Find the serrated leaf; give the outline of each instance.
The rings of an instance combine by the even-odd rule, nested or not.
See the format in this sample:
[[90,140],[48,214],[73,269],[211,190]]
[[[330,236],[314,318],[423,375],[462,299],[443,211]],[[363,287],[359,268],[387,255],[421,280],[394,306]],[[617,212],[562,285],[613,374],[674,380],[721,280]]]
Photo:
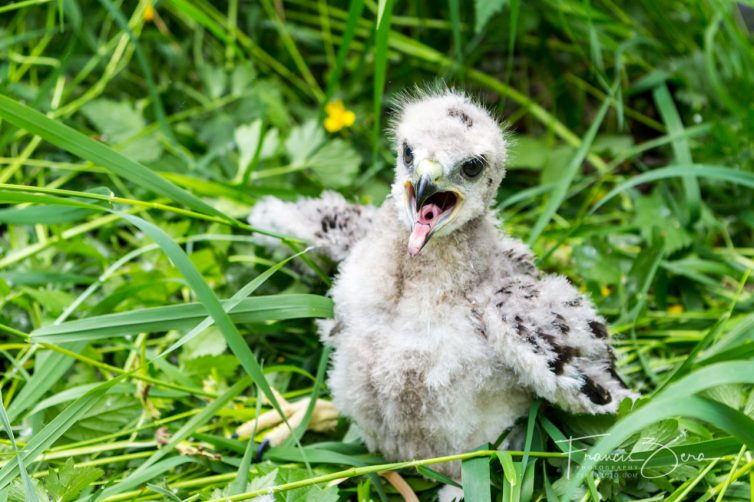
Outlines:
[[305,490],[299,490],[287,492],[285,499],[286,502],[336,502],[340,500],[337,487],[333,486],[325,488],[320,487],[315,485]]
[[204,84],[204,87],[210,98],[215,99],[219,98],[224,94],[228,80],[225,72],[222,68],[206,64],[200,67],[199,72]]
[[508,0],[475,0],[474,4],[475,6],[475,32],[480,33],[492,16],[496,13],[502,10]]
[[216,327],[211,326],[185,343],[181,356],[181,360],[187,360],[207,355],[212,356],[224,353],[227,348],[227,343],[222,335]]
[[674,419],[669,419],[654,424],[641,431],[640,437],[631,448],[631,452],[640,452],[657,450],[658,446],[667,444],[678,435],[679,428],[678,421]]
[[52,500],[47,494],[39,481],[39,480],[31,478],[31,482],[34,492],[30,495],[27,488],[20,479],[15,480],[6,488],[0,491],[0,502],[32,502],[34,496],[38,502],[52,502]]
[[36,289],[24,287],[19,289],[21,289],[43,307],[46,313],[50,315],[58,315],[69,305],[74,301],[75,297],[67,292],[59,290]]
[[104,395],[77,421],[77,423],[66,432],[63,437],[69,441],[82,441],[121,430],[122,428],[139,414],[141,405],[136,397],[125,395]]
[[183,369],[186,374],[202,377],[206,376],[214,369],[219,376],[226,379],[233,375],[238,367],[239,363],[236,357],[231,355],[206,355],[187,360],[183,364]]
[[295,127],[291,130],[290,134],[285,143],[286,151],[292,163],[296,163],[301,162],[310,157],[325,140],[325,133],[316,121],[312,119],[301,125]]
[[[234,131],[234,139],[240,153],[239,157],[238,172],[242,173],[248,168],[249,164],[252,160],[261,140],[262,128],[262,122],[260,118],[248,124],[240,126]],[[279,144],[277,129],[270,129],[264,136],[259,157],[261,159],[268,158],[274,154]]]
[[637,198],[635,203],[636,207],[634,222],[646,242],[651,242],[653,228],[657,227],[664,239],[666,252],[671,254],[690,245],[693,241],[692,237],[685,229],[679,220],[666,205],[660,190],[654,190],[650,195]]
[[230,78],[230,86],[231,94],[238,96],[247,91],[256,77],[256,71],[250,62],[243,62],[236,64]]
[[56,469],[50,469],[50,473],[43,479],[43,485],[48,492],[53,496],[56,502],[67,502],[76,499],[81,492],[94,481],[105,475],[103,470],[95,467],[75,467],[73,459],[69,458],[63,465]]
[[[146,127],[146,123],[141,112],[136,110],[131,104],[107,99],[97,99],[86,104],[81,108],[82,112],[102,135],[105,142],[111,145],[116,145],[128,140],[137,133]],[[157,160],[162,155],[162,147],[155,136],[149,135],[129,142],[120,149],[121,153],[133,160],[141,162],[149,162]]]
[[336,188],[350,185],[354,180],[359,168],[361,161],[361,157],[351,145],[340,139],[336,139],[326,144],[313,155],[308,163],[314,175],[325,187]]

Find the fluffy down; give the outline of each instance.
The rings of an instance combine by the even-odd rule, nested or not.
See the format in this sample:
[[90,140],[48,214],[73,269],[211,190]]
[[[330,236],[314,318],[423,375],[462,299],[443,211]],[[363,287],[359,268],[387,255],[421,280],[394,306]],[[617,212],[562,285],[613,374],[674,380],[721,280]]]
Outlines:
[[[333,258],[342,260],[331,293],[335,306],[335,319],[320,322],[322,341],[335,347],[328,382],[338,410],[357,423],[369,448],[394,461],[462,453],[494,440],[527,412],[532,399],[539,397],[573,413],[612,413],[623,398],[635,396],[618,377],[605,323],[588,300],[561,276],[543,275],[535,266],[531,251],[520,241],[504,234],[489,206],[505,173],[506,143],[498,125],[485,110],[461,94],[449,91],[404,102],[394,126],[397,164],[392,194],[379,209],[347,205],[342,197],[327,192],[321,199],[287,203],[271,199],[262,200],[252,212],[251,224],[310,240]],[[459,193],[459,207],[415,257],[406,253],[416,201],[403,195],[423,174],[417,165],[426,158],[432,161],[436,185]],[[461,172],[468,158],[484,159],[484,170],[476,177]],[[458,480],[460,465],[452,463],[438,468]]]

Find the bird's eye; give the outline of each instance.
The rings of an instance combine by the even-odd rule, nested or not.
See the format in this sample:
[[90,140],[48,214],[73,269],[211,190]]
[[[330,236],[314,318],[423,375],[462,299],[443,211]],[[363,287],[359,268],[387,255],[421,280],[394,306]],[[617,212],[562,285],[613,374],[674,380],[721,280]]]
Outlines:
[[404,165],[409,166],[413,163],[414,157],[412,148],[405,143],[404,142],[403,149],[403,159]]
[[463,163],[462,167],[462,171],[464,175],[470,178],[474,178],[480,174],[484,167],[485,163],[483,159],[479,158],[472,158]]

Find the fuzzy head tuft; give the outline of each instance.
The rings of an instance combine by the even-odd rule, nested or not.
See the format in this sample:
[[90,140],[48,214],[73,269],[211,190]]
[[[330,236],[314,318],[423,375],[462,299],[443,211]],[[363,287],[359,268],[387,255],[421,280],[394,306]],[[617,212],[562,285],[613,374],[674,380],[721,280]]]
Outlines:
[[484,214],[491,203],[504,176],[507,150],[505,137],[500,125],[490,112],[463,93],[450,89],[436,91],[421,91],[400,97],[392,129],[397,154],[395,182],[392,188],[393,197],[405,217],[405,221],[412,230],[409,247],[409,254],[417,254],[432,235],[448,235],[470,221]]

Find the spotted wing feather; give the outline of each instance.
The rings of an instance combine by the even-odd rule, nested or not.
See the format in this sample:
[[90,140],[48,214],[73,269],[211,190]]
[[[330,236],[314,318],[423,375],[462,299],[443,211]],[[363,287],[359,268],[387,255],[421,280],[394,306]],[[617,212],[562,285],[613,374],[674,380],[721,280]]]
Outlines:
[[535,394],[573,413],[613,413],[624,397],[637,397],[626,386],[616,371],[614,353],[609,343],[605,321],[596,312],[592,304],[586,299],[563,277],[550,275],[540,278],[522,274],[508,277],[498,285],[485,312],[485,324],[492,343],[499,354],[503,365],[517,375],[520,384],[528,388]]
[[[364,236],[371,224],[375,210],[373,206],[350,204],[338,192],[323,192],[320,198],[302,198],[294,202],[286,202],[273,197],[262,198],[254,205],[248,220],[253,227],[283,234],[301,239],[315,246],[317,251],[336,261],[344,259],[354,244]],[[271,247],[279,247],[279,240],[269,237],[260,236],[260,241]]]

